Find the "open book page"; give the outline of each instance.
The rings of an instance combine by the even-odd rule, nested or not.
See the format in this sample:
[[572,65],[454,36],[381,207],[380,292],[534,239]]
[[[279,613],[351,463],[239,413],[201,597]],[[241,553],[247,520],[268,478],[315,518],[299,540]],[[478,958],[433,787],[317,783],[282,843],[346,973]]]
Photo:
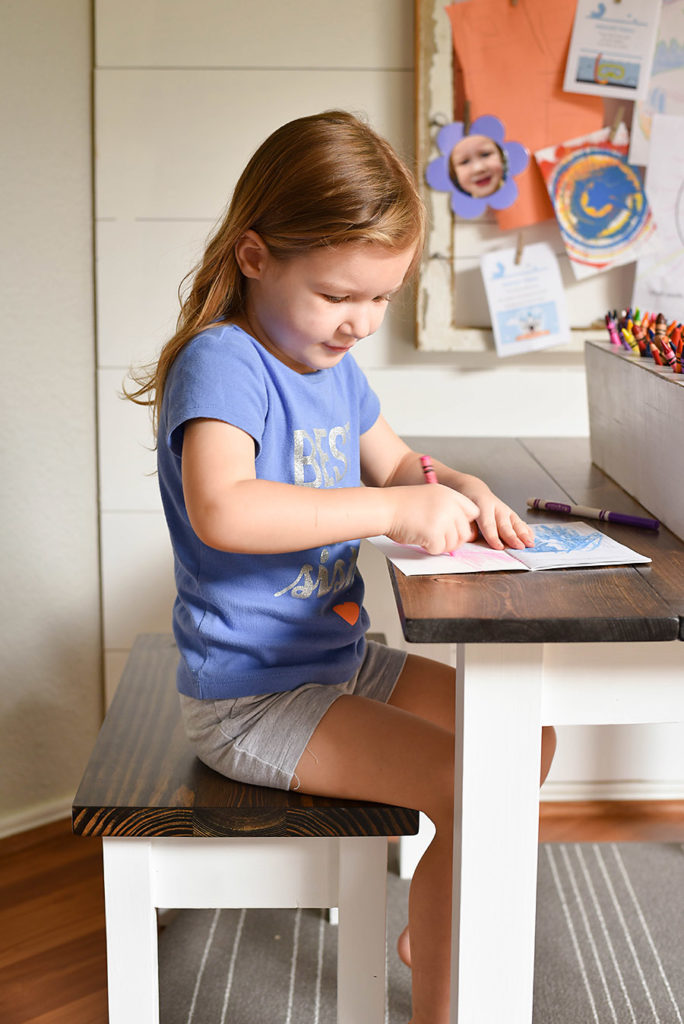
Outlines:
[[431,575],[520,570],[538,570],[562,568],[636,564],[649,563],[650,559],[615,541],[584,522],[571,521],[551,524],[535,524],[531,526],[535,535],[535,546],[521,550],[508,549],[501,551],[491,549],[482,541],[465,544],[452,554],[431,555],[418,547],[398,544],[384,536],[369,538],[404,575]]
[[610,538],[585,522],[570,521],[551,524],[535,524],[531,526],[535,536],[535,547],[515,551],[513,556],[531,570],[542,569],[618,565],[647,563],[652,560]]

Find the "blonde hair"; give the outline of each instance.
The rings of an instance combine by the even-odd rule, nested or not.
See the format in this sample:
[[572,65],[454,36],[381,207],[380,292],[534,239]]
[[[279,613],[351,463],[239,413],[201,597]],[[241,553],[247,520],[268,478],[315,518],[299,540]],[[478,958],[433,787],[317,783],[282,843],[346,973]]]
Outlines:
[[194,336],[210,325],[231,319],[245,310],[246,284],[235,257],[235,245],[248,229],[256,230],[275,259],[286,259],[322,246],[336,247],[353,242],[377,243],[396,253],[416,245],[410,273],[420,260],[425,234],[425,210],[411,173],[389,144],[356,116],[338,109],[293,120],[276,130],[257,149],[237,182],[228,210],[208,241],[203,258],[184,281],[191,280],[190,290],[182,303],[175,333],[164,346],[156,365],[131,376],[139,386],[125,395],[134,402],[151,406],[156,429],[167,375],[177,355]]

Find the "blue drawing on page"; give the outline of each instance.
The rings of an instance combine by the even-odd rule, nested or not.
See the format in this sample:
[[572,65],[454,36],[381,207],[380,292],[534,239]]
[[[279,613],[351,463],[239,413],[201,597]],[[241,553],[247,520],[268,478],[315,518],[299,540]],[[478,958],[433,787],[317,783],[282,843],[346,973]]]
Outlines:
[[535,543],[533,547],[526,549],[530,552],[550,552],[565,553],[574,551],[595,549],[601,545],[604,536],[596,530],[586,534],[571,526],[551,526],[539,524],[535,526]]

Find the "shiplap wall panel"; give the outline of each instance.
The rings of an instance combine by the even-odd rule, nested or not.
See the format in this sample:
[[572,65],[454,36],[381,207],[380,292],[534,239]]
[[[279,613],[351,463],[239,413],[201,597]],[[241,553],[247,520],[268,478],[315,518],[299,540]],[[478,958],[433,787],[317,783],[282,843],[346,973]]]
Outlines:
[[99,219],[97,227],[97,263],[98,297],[97,312],[99,367],[123,367],[152,361],[165,341],[173,332],[179,309],[176,297],[180,282],[200,257],[205,240],[213,224],[213,220],[151,220],[140,217],[135,219],[119,217],[107,220]]
[[124,400],[119,396],[126,376],[122,368],[101,368],[98,372],[99,429],[98,434],[99,462],[101,467],[100,504],[103,511],[129,512],[133,511],[160,512],[162,508],[156,473],[156,456],[149,409]]
[[171,613],[175,590],[173,579],[173,559],[163,514],[143,511],[133,512],[104,511],[101,518],[104,637],[105,650],[129,650],[136,635],[142,632],[170,632]]
[[[168,335],[178,313],[176,294],[180,280],[195,262],[212,227],[224,209],[236,181],[251,153],[268,133],[286,120],[340,104],[364,114],[410,158],[413,140],[404,112],[412,103],[412,73],[365,71],[352,74],[340,71],[317,74],[315,101],[308,74],[289,71],[227,71],[200,72],[178,71],[102,71],[96,77],[97,135],[97,219],[98,349],[100,366],[124,366],[150,360]],[[373,344],[384,346],[381,334]]]
[[264,0],[235,3],[218,0],[96,0],[97,64],[101,67],[207,67],[384,68],[413,68],[413,0],[303,0]]
[[405,155],[413,153],[411,123],[404,114],[413,105],[411,71],[339,70],[316,72],[314,89],[311,75],[295,70],[158,70],[98,71],[96,79],[96,104],[98,128],[96,209],[98,218],[215,219],[226,204],[235,183],[250,155],[270,132],[288,120],[338,105],[362,114]]

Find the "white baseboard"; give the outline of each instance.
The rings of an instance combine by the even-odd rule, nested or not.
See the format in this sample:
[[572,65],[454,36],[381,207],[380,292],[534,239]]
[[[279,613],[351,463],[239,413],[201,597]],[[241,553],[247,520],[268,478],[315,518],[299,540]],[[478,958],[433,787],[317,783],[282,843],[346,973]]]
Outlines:
[[623,800],[684,800],[684,780],[642,780],[591,782],[572,782],[547,780],[541,789],[540,800],[553,802]]
[[0,816],[0,839],[19,833],[43,826],[62,819],[68,820],[71,818],[72,796],[58,799],[23,810],[12,814]]

